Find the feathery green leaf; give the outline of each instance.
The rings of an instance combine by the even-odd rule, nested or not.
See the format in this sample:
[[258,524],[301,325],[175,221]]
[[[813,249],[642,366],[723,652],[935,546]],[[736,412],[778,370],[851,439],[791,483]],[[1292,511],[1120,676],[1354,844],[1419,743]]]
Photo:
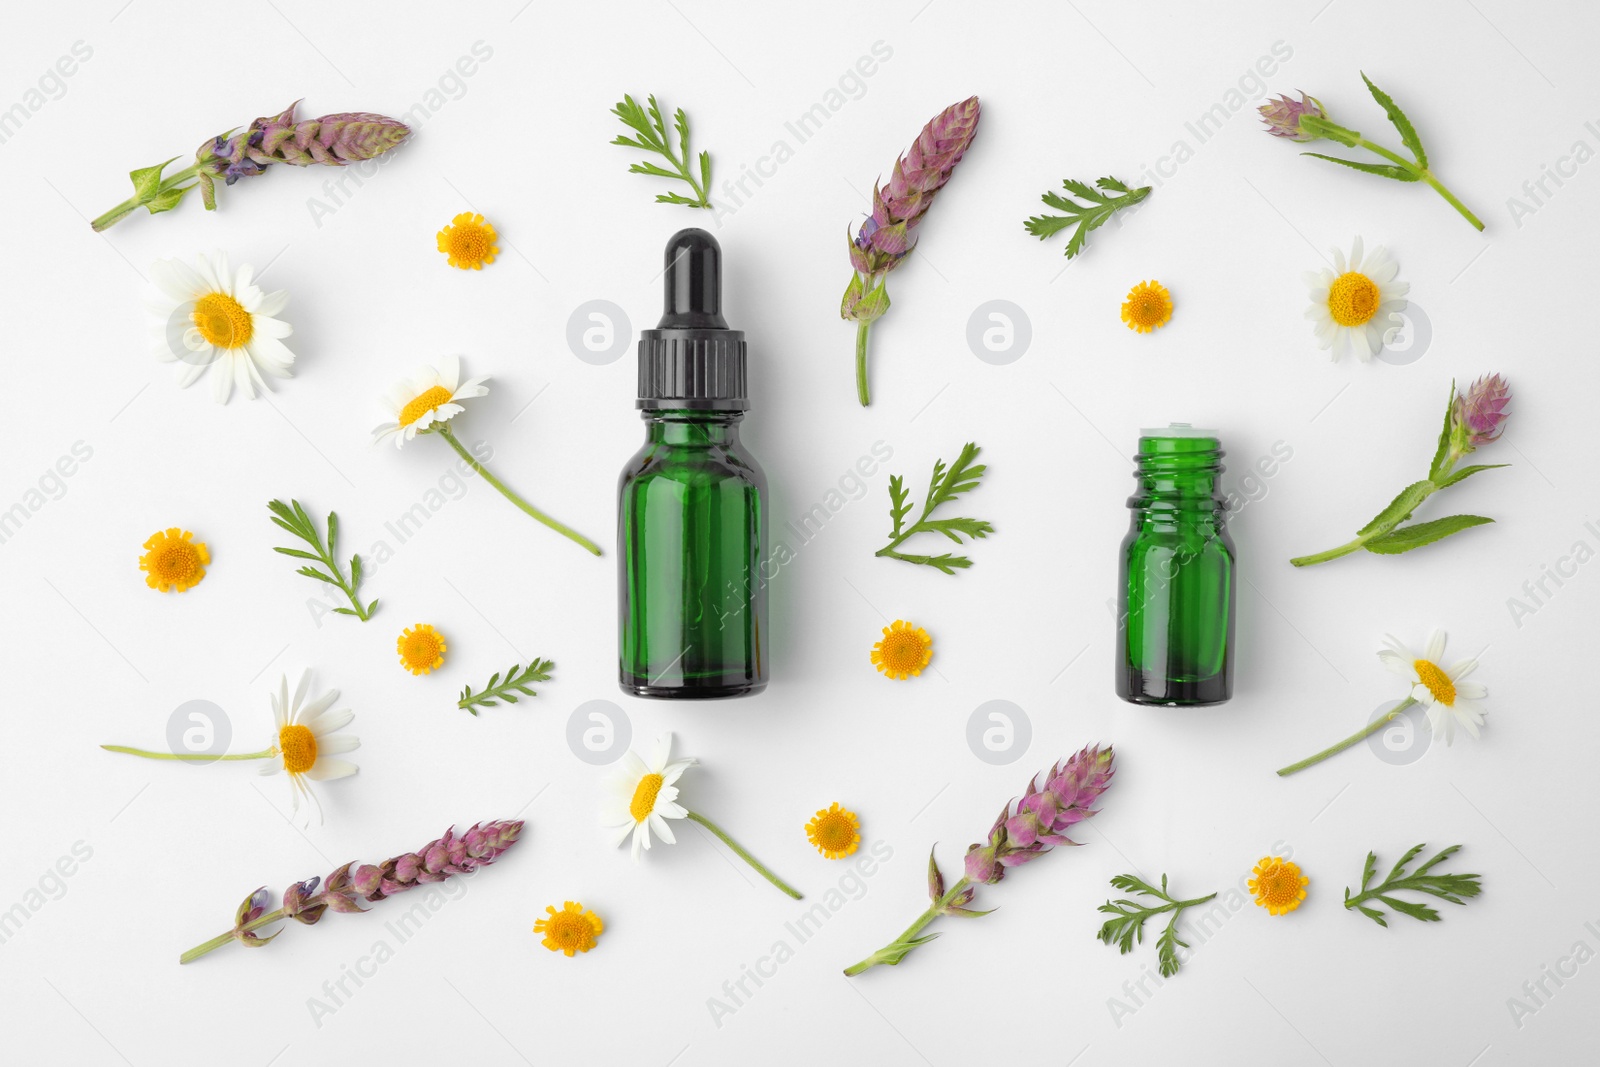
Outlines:
[[1374,899],[1397,912],[1425,922],[1439,921],[1441,917],[1436,910],[1424,904],[1397,898],[1394,893],[1405,891],[1427,894],[1450,903],[1461,905],[1481,893],[1481,876],[1474,873],[1433,873],[1433,868],[1461,849],[1459,845],[1446,847],[1408,875],[1405,868],[1425,849],[1425,844],[1418,844],[1406,852],[1388,873],[1383,882],[1375,886],[1370,884],[1375,872],[1376,854],[1369,851],[1364,866],[1360,892],[1355,894],[1347,887],[1344,897],[1344,908],[1357,910],[1382,926],[1388,925],[1381,911],[1364,905]]
[[327,573],[308,564],[299,568],[296,573],[339,588],[351,602],[353,608],[333,608],[334,613],[354,615],[365,622],[378,604],[376,599],[364,608],[357,595],[363,574],[360,555],[352,556],[350,562],[350,579],[346,579],[336,560],[338,525],[336,513],[330,511],[326,520],[326,543],[318,526],[297,499],[286,504],[279,500],[271,500],[268,505],[273,523],[308,544],[314,551],[275,546],[274,551],[295,558],[311,560],[323,565]]
[[534,659],[524,668],[516,664],[505,673],[503,682],[499,672],[495,673],[481,692],[475,693],[470,685],[465,686],[458,699],[458,708],[477,714],[476,708],[497,706],[500,700],[513,704],[518,702],[517,693],[527,696],[535,696],[536,692],[531,687],[531,683],[550,680],[554,662],[546,659]]
[[610,144],[644,150],[663,156],[671,165],[671,170],[650,162],[636,162],[629,167],[630,172],[687,182],[694,194],[693,198],[676,192],[657,194],[656,202],[710,209],[711,165],[709,153],[702,151],[699,156],[699,180],[689,169],[693,156],[690,146],[689,120],[681,107],[673,114],[673,126],[677,136],[677,148],[675,152],[661,109],[653,95],[649,96],[647,106],[642,107],[628,94],[611,111],[628,127],[638,133],[638,139],[619,134]]
[[1065,251],[1066,258],[1071,259],[1082,251],[1089,233],[1104,224],[1114,213],[1144,200],[1152,190],[1149,186],[1131,190],[1120,180],[1110,176],[1097,179],[1094,187],[1073,179],[1064,180],[1063,185],[1067,191],[1087,203],[1081,204],[1053,192],[1042,193],[1041,199],[1049,207],[1062,211],[1065,215],[1038,215],[1024,221],[1026,231],[1043,240],[1071,226],[1078,227],[1069,239]]
[[939,534],[958,544],[964,544],[963,536],[970,540],[982,539],[995,530],[987,520],[964,517],[933,519],[931,514],[941,506],[977,488],[987,467],[974,462],[981,449],[970,441],[963,448],[956,461],[947,467],[942,460],[936,460],[922,507],[916,521],[907,527],[905,521],[912,505],[902,477],[891,474],[889,485],[892,527],[888,544],[877,552],[876,556],[896,559],[918,565],[930,566],[946,574],[970,567],[973,563],[968,558],[944,553],[934,556],[899,552],[899,545],[918,533]]

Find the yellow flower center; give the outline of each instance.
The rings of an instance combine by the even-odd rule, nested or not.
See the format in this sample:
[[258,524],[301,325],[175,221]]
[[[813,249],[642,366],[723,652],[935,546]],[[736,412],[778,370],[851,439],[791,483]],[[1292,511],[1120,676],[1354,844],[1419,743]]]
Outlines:
[[408,426],[414,423],[435,408],[450,401],[452,393],[441,385],[435,385],[406,404],[399,415],[399,425]]
[[1380,301],[1379,287],[1369,278],[1360,272],[1349,271],[1336,278],[1329,290],[1328,306],[1331,316],[1338,325],[1348,327],[1361,325],[1369,321],[1376,314]]
[[1429,691],[1437,702],[1448,707],[1453,706],[1457,693],[1455,685],[1445,672],[1435,664],[1428,660],[1418,659],[1413,664],[1420,681]]
[[210,562],[209,553],[204,543],[192,541],[192,534],[175,527],[156,532],[143,546],[147,551],[140,558],[140,569],[146,572],[146,585],[161,591],[176,590],[182,592],[198,584],[205,576],[204,565]]
[[919,670],[926,662],[927,645],[915,630],[910,629],[890,630],[881,643],[881,660],[888,668],[898,671]]
[[148,559],[148,570],[162,581],[171,584],[187,586],[198,582],[202,569],[199,549],[192,542],[178,538],[171,538],[163,541],[150,552]]
[[234,349],[242,347],[251,339],[253,332],[253,321],[251,316],[232,296],[214,292],[205,295],[196,301],[191,317],[196,329],[208,343],[219,348]]
[[806,826],[808,840],[829,859],[840,858],[854,852],[860,840],[857,820],[853,813],[834,803],[830,808],[818,812],[815,818]]
[[481,262],[487,256],[491,242],[489,235],[484,229],[475,225],[469,224],[453,228],[448,239],[448,251],[455,259],[471,262]]
[[481,215],[465,212],[454,217],[450,225],[437,234],[437,249],[447,254],[448,265],[462,269],[481,269],[483,265],[494,262],[498,249],[495,243],[497,236],[495,229]]
[[583,909],[582,905],[569,901],[559,911],[552,906],[545,908],[549,918],[541,918],[534,924],[534,931],[545,935],[541,943],[552,951],[562,952],[570,958],[577,952],[587,952],[597,945],[597,937],[603,930],[603,923],[595,913]]
[[664,783],[664,777],[660,774],[651,773],[642,777],[637,785],[629,806],[630,814],[636,822],[642,822],[653,812],[657,797]]
[[430,624],[420,624],[404,631],[396,644],[403,666],[415,674],[428,672],[442,665],[446,645],[442,636]]
[[1300,901],[1305,896],[1304,887],[1308,883],[1297,864],[1269,857],[1257,865],[1254,871],[1256,877],[1247,883],[1258,905],[1267,907],[1271,915],[1278,915],[1297,909]]
[[1147,281],[1139,284],[1130,291],[1121,311],[1122,321],[1138,332],[1149,332],[1164,325],[1170,320],[1173,307],[1169,292],[1157,282]]
[[315,765],[317,754],[317,745],[316,738],[308,727],[298,724],[289,724],[281,728],[279,735],[279,745],[285,770],[291,774],[303,774]]

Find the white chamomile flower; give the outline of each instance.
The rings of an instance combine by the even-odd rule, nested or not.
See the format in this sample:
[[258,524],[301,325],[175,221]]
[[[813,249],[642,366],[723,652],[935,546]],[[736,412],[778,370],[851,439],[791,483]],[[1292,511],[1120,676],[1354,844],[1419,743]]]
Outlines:
[[690,813],[676,802],[679,792],[676,783],[686,769],[695,763],[693,759],[670,760],[672,735],[668,732],[658,739],[649,764],[631,750],[623,757],[619,770],[608,780],[610,794],[602,810],[602,819],[613,844],[619,845],[631,835],[633,857],[637,861],[642,850],[651,848],[651,830],[666,843],[675,844],[675,838],[666,820],[686,818]]
[[291,702],[286,677],[280,676],[280,687],[272,697],[276,741],[268,750],[269,762],[261,768],[261,775],[273,775],[283,770],[290,778],[294,814],[299,812],[301,795],[308,797],[317,808],[320,822],[321,807],[307,782],[331,780],[355,774],[359,768],[353,762],[332,757],[354,751],[360,744],[358,737],[335,733],[353,721],[354,713],[348,709],[329,710],[339,697],[339,691],[332,690],[308,702],[311,674],[308,670],[302,674]]
[[224,253],[200,256],[195,267],[175,259],[159,260],[151,267],[152,285],[146,299],[147,308],[156,316],[154,353],[162,362],[179,362],[178,385],[188,387],[210,367],[214,400],[225,404],[236,386],[249,399],[270,391],[262,375],[288,379],[295,356],[282,341],[292,333],[292,326],[277,318],[290,299],[286,290],[267,293],[253,283],[253,268],[245,264],[234,274]]
[[1334,268],[1304,274],[1311,302],[1305,317],[1314,322],[1319,349],[1330,350],[1335,362],[1351,351],[1366,362],[1383,349],[1386,333],[1405,321],[1396,313],[1405,308],[1409,283],[1395,281],[1399,266],[1382,245],[1364,259],[1362,238],[1355,238],[1348,265],[1341,249],[1333,248]]
[[373,431],[373,442],[377,443],[393,436],[397,448],[435,424],[443,423],[464,410],[458,400],[486,396],[488,376],[461,381],[459,357],[445,356],[436,366],[422,366],[416,373],[392,386],[384,396],[384,404],[392,411],[393,420],[382,424]]
[[1444,667],[1442,663],[1447,637],[1443,630],[1435,630],[1422,654],[1414,653],[1393,636],[1385,636],[1389,647],[1379,651],[1378,656],[1388,668],[1411,684],[1410,699],[1425,707],[1430,728],[1436,737],[1442,735],[1448,745],[1452,742],[1457,723],[1476,739],[1487,715],[1480,702],[1488,693],[1481,683],[1463,680],[1477,668],[1477,659],[1469,658]]

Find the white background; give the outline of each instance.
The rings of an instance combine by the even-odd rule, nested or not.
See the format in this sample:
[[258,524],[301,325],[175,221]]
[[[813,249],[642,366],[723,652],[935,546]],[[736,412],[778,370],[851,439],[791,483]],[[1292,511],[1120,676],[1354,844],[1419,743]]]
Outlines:
[[[1513,1064],[1590,1058],[1600,963],[1588,962],[1535,1003],[1521,989],[1596,935],[1593,650],[1600,580],[1589,563],[1517,626],[1507,601],[1595,532],[1593,306],[1596,164],[1531,200],[1522,189],[1582,142],[1599,150],[1595,12],[1578,3],[974,5],[947,0],[808,5],[802,17],[747,3],[195,4],[107,1],[17,8],[1,43],[0,107],[19,102],[78,40],[93,52],[0,148],[8,412],[0,508],[19,502],[78,440],[94,453],[0,550],[8,688],[0,906],[27,912],[0,948],[0,993],[13,1057],[75,1063],[332,1063],[459,1056],[489,1063],[1122,1063],[1178,1056],[1190,1062]],[[771,688],[754,700],[688,706],[631,700],[615,690],[614,478],[639,441],[631,353],[605,367],[579,361],[565,341],[574,308],[604,298],[645,327],[658,315],[660,248],[673,229],[711,226],[726,251],[728,318],[749,335],[753,399],[746,439],[769,473],[774,520],[798,519],[880,440],[894,457],[772,584]],[[1240,559],[1236,694],[1224,708],[1134,709],[1112,695],[1114,566],[1138,427],[1172,420],[1219,427],[1237,478],[1281,441],[1293,451],[1232,524]],[[683,781],[685,802],[710,814],[818,902],[852,870],[820,859],[800,833],[812,810],[841,800],[891,855],[804,945],[784,930],[802,912],[692,826],[637,867],[597,829],[600,772],[568,751],[567,717],[592,698],[624,707],[638,745],[666,729],[703,764]],[[278,168],[162,217],[136,215],[100,237],[84,221],[128,195],[126,174],[304,96],[303,112],[406,112],[436,89],[443,101],[394,160],[327,214],[326,171]],[[296,375],[267,400],[214,405],[205,382],[185,393],[151,354],[140,296],[151,261],[216,248],[290,291]],[[402,945],[386,930],[412,898],[178,968],[178,952],[225,929],[242,895],[419,846],[447,825],[521,813],[524,839]],[[1030,773],[1096,739],[1117,744],[1119,775],[1080,849],[1041,860],[979,896],[999,912],[852,982],[838,971],[896,935],[922,908],[929,845],[950,871]],[[977,142],[927,219],[920,254],[891,278],[894,307],[873,335],[874,406],[857,407],[839,298],[849,276],[843,243],[869,189],[932,114],[974,92],[984,101]],[[168,715],[191,698],[226,708],[238,752],[269,742],[268,688],[305,666],[357,711],[360,775],[321,789],[328,824],[295,830],[284,785],[243,764],[157,764],[99,751],[105,741],[163,748]],[[1474,510],[1501,521],[1406,557],[1357,556],[1302,572],[1285,560],[1339,542],[1427,465],[1448,383],[1499,370],[1516,389],[1511,429],[1480,460],[1511,463],[1428,503],[1424,517]],[[607,548],[599,561],[529,521],[476,479],[402,546],[383,528],[435,487],[453,459],[436,438],[396,451],[368,447],[381,389],[419,362],[453,350],[494,389],[456,421],[461,437],[493,445],[497,473]],[[1272,771],[1349,733],[1402,690],[1373,655],[1386,630],[1415,643],[1445,626],[1454,653],[1482,652],[1491,715],[1485,736],[1393,766],[1364,745],[1288,781]],[[1125,958],[1093,940],[1110,875],[1133,869],[1192,895],[1236,885],[1277,844],[1311,876],[1310,899],[1288,918],[1245,907],[1214,928],[1176,979],[1155,988],[1153,944]],[[1253,67],[1278,41],[1290,51],[1266,86],[1317,94],[1340,122],[1398,143],[1358,78],[1363,68],[1409,111],[1444,179],[1489,223],[1480,236],[1429,190],[1334,169],[1258,132]],[[1394,251],[1433,337],[1412,363],[1332,364],[1313,345],[1300,275],[1359,234]],[[609,109],[624,91],[687,107],[721,185],[787,141],[794,154],[722,218],[651,202],[668,184],[630,174]],[[993,467],[966,509],[998,527],[958,578],[880,560],[889,470],[915,485],[970,438]],[[365,585],[383,603],[372,622],[312,614],[263,504],[290,494],[343,518],[345,551],[396,548]],[[1484,873],[1484,897],[1428,927],[1399,918],[1386,931],[1339,906],[1370,848],[1387,861],[1415,842],[1465,845],[1455,867]],[[1181,140],[1191,151],[1135,216],[1101,231],[1073,265],[1020,228],[1062,176],[1144,178]],[[196,531],[215,559],[204,584],[182,596],[149,591],[135,565],[145,537],[172,524]],[[532,654],[559,664],[537,699],[472,717],[454,709],[457,690]],[[980,762],[964,739],[971,711],[990,698],[1015,701],[1031,720],[1031,746],[1007,767]],[[1033,342],[1010,366],[982,363],[964,341],[968,316],[990,298],[1025,309]],[[903,616],[935,635],[934,671],[890,684],[867,661],[880,627]],[[532,922],[562,899],[582,900],[608,924],[598,950],[571,961],[540,948]],[[468,208],[501,228],[503,256],[480,274],[446,269],[433,233]],[[893,51],[804,145],[786,130],[880,41]],[[1152,276],[1175,294],[1171,326],[1137,337],[1117,321],[1123,293]],[[415,679],[396,666],[395,635],[425,620],[449,637],[444,671]],[[784,939],[795,954],[718,1025],[708,1002]],[[1187,127],[1242,82],[1249,101],[1202,144]],[[78,842],[93,855],[60,883],[44,876]],[[464,79],[449,74],[478,41],[493,54]]]

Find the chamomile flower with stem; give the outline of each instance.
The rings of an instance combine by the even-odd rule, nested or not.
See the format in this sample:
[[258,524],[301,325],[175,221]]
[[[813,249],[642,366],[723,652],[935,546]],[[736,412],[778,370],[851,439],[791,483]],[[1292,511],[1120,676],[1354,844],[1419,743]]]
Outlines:
[[207,762],[218,761],[269,760],[258,772],[265,777],[285,772],[290,782],[293,814],[298,815],[303,797],[316,808],[321,822],[323,809],[308,782],[333,780],[356,774],[358,765],[338,757],[360,748],[359,738],[339,732],[355,718],[352,710],[333,707],[341,694],[335,689],[311,699],[311,671],[304,671],[291,697],[285,676],[281,676],[278,689],[271,697],[275,735],[274,742],[260,751],[234,754],[159,752],[118,745],[101,745],[106,750],[150,759]]
[[530,504],[485,467],[455,436],[448,423],[465,409],[461,401],[488,395],[487,376],[462,381],[459,358],[450,354],[434,365],[423,365],[411,376],[396,383],[385,395],[384,400],[391,413],[391,420],[381,424],[373,430],[373,444],[392,439],[398,449],[420,435],[435,434],[443,438],[469,467],[526,514],[597,556],[603,553],[594,542]]
[[1477,658],[1469,657],[1446,665],[1444,658],[1447,636],[1444,630],[1435,630],[1421,653],[1413,651],[1393,636],[1386,636],[1386,646],[1376,653],[1388,670],[1404,679],[1408,686],[1408,695],[1394,707],[1345,739],[1307,758],[1276,771],[1279,776],[1287,776],[1314,765],[1362,741],[1383,729],[1406,709],[1419,704],[1425,708],[1429,728],[1435,736],[1442,736],[1448,746],[1452,744],[1457,726],[1476,739],[1487,716],[1481,702],[1487,695],[1486,686],[1467,679],[1478,667]]
[[636,862],[652,845],[652,834],[666,844],[677,843],[668,821],[688,819],[702,826],[771,883],[793,899],[801,899],[802,894],[770,870],[710,819],[678,803],[679,791],[677,783],[687,769],[696,762],[692,759],[671,760],[672,735],[668,733],[659,737],[648,762],[630,750],[622,758],[619,769],[608,780],[609,795],[601,810],[602,823],[613,846],[632,839],[632,855]]
[[158,260],[151,268],[152,285],[145,302],[154,319],[154,353],[159,361],[181,363],[177,377],[179,387],[189,387],[210,369],[214,401],[225,404],[235,390],[251,399],[270,391],[265,378],[290,378],[295,357],[282,340],[292,334],[292,326],[277,317],[289,303],[288,292],[281,290],[268,293],[255,284],[253,268],[246,264],[233,272],[226,254],[200,255],[195,266],[178,260]]

